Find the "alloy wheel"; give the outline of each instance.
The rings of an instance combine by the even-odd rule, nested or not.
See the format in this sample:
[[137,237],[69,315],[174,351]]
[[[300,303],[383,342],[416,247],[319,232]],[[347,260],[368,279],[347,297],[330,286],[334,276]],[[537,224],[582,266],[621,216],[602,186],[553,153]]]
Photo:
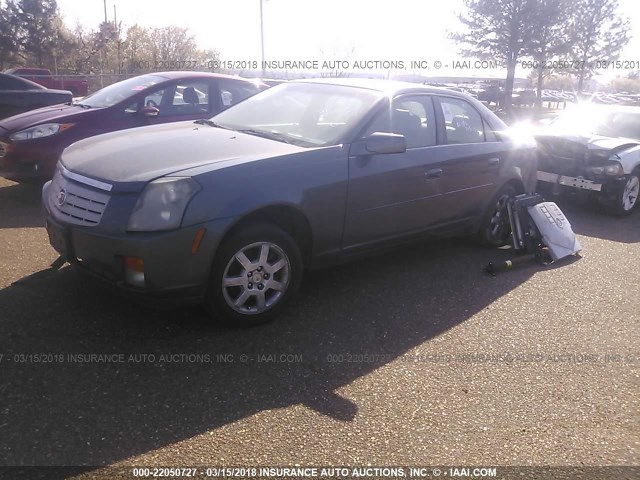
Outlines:
[[624,188],[622,196],[622,206],[625,211],[629,211],[633,209],[637,202],[640,189],[640,180],[637,176],[633,175],[629,177],[629,178]]
[[254,315],[262,313],[274,307],[284,296],[289,285],[291,274],[291,262],[282,248],[272,242],[257,242],[243,247],[233,255],[227,264],[222,277],[222,292],[227,305],[236,312],[245,315]]
[[503,239],[507,232],[510,227],[507,209],[507,204],[511,196],[505,193],[499,197],[494,207],[489,223],[489,234],[495,239]]

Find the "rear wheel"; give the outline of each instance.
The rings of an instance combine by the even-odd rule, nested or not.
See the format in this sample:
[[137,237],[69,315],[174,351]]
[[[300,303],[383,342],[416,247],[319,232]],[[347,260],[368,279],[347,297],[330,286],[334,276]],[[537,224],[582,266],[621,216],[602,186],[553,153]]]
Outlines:
[[499,247],[506,244],[511,234],[511,229],[508,215],[507,206],[509,200],[516,196],[517,192],[513,185],[508,184],[503,186],[493,198],[487,211],[484,216],[478,233],[479,241],[484,245],[494,247]]
[[638,205],[638,198],[640,191],[640,172],[637,170],[631,174],[626,176],[626,180],[615,196],[613,201],[612,208],[614,214],[618,216],[623,217],[630,215]]
[[300,251],[296,243],[286,232],[272,225],[256,225],[241,230],[233,235],[222,244],[213,265],[206,305],[212,314],[225,323],[235,326],[248,326],[260,324],[273,319],[283,310],[299,288],[302,274],[302,261]]

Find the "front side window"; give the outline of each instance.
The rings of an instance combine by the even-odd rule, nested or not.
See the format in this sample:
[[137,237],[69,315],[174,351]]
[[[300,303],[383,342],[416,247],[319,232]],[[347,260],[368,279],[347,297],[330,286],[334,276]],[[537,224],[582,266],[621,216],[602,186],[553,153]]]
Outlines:
[[445,139],[447,144],[460,144],[485,142],[484,124],[480,115],[469,103],[464,100],[448,97],[441,97],[439,101],[445,122]]
[[110,107],[135,95],[153,85],[166,80],[165,78],[155,75],[144,75],[125,80],[108,86],[82,99],[81,104],[96,108]]
[[400,97],[394,100],[391,108],[380,113],[367,129],[365,136],[378,132],[401,134],[405,137],[408,149],[425,147],[436,145],[436,137],[435,116],[431,97],[427,95],[414,95]]

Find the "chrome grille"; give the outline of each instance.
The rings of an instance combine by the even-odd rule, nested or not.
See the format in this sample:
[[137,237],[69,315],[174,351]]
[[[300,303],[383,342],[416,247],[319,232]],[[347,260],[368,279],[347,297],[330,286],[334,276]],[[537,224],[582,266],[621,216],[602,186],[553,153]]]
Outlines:
[[49,192],[50,198],[50,204],[55,208],[58,218],[68,223],[79,225],[90,226],[98,225],[110,198],[109,194],[101,192],[96,189],[82,183],[65,178],[58,169],[53,178]]
[[3,143],[0,142],[0,158],[3,158],[6,154],[6,149]]

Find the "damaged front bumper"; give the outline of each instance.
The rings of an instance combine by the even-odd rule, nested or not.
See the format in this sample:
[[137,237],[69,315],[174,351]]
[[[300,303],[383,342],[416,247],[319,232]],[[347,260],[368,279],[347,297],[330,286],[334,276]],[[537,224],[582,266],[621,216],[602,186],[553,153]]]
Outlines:
[[538,181],[546,182],[558,185],[580,189],[600,192],[603,188],[604,184],[605,183],[586,179],[582,177],[574,177],[542,171],[538,171],[537,176]]

